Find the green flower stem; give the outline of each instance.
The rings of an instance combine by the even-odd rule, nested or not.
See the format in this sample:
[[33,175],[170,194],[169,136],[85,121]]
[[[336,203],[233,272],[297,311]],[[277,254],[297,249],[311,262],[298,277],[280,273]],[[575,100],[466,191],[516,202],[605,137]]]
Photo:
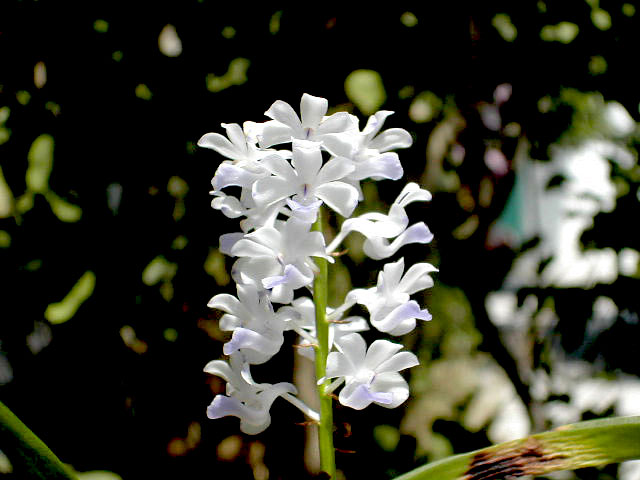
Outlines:
[[[326,317],[326,313],[328,293],[328,261],[323,258],[316,258],[316,264],[319,270],[315,277],[313,293],[316,318],[316,333],[318,345],[315,352],[315,360],[316,378],[321,379],[325,377],[326,371],[326,362],[329,351],[329,323]],[[335,478],[336,471],[335,460],[335,452],[333,444],[333,421],[332,396],[326,391],[331,381],[327,379],[317,386],[320,403],[320,420],[318,428],[320,455],[321,467],[323,471],[329,474],[331,478]],[[317,220],[312,227],[316,231],[322,232],[322,209],[319,209]]]
[[0,444],[12,463],[13,471],[19,478],[35,479],[78,480],[70,471],[38,437],[0,401]]

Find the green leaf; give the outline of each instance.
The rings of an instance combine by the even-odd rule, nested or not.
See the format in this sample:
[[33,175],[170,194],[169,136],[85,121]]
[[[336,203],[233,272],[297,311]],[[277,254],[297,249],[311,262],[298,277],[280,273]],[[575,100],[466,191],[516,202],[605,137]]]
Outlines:
[[10,460],[15,478],[58,480],[76,480],[75,476],[68,467],[64,465],[46,445],[0,401],[0,443],[4,452]]
[[461,478],[472,480],[483,478],[505,478],[509,476],[534,475],[544,475],[556,471],[598,466],[640,458],[640,416],[587,421],[561,427],[551,431],[496,445],[483,449],[451,457],[422,466],[396,478],[396,480],[453,480]]

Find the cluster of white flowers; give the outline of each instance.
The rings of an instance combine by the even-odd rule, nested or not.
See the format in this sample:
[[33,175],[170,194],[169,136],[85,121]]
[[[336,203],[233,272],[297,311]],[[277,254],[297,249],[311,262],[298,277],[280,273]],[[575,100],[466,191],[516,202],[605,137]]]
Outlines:
[[[198,146],[212,149],[230,160],[222,161],[213,178],[212,207],[230,218],[241,218],[240,231],[220,236],[220,251],[237,259],[232,268],[232,277],[237,284],[237,296],[219,293],[210,300],[208,306],[225,312],[220,321],[220,328],[233,334],[222,350],[230,361],[214,360],[204,370],[227,381],[226,395],[217,395],[206,411],[210,419],[231,415],[239,417],[241,431],[251,434],[262,432],[270,423],[269,409],[277,397],[285,398],[315,421],[320,416],[297,398],[295,385],[285,382],[274,384],[256,383],[251,377],[250,366],[266,362],[281,349],[284,339],[283,331],[293,330],[300,335],[302,345],[316,345],[315,306],[309,297],[295,296],[298,291],[313,292],[314,273],[318,270],[312,256],[334,261],[332,254],[348,234],[355,231],[365,236],[364,253],[375,260],[390,258],[405,244],[430,242],[433,236],[423,221],[410,225],[404,208],[412,202],[431,200],[431,194],[414,183],[407,184],[387,213],[369,213],[350,218],[363,195],[360,185],[361,180],[401,179],[403,171],[397,154],[390,150],[411,146],[412,138],[407,131],[397,128],[380,131],[391,111],[381,111],[371,116],[362,132],[355,116],[342,111],[327,117],[328,101],[305,93],[301,101],[300,116],[284,101],[276,101],[265,113],[271,120],[264,123],[222,124],[228,134],[208,133],[199,140]],[[398,352],[403,346],[386,340],[376,340],[368,347],[360,333],[372,326],[390,335],[404,335],[416,327],[416,319],[431,320],[431,315],[409,296],[434,285],[429,273],[437,270],[428,263],[414,264],[405,273],[404,258],[384,265],[375,287],[350,291],[341,307],[327,309],[330,351],[326,365],[326,378],[336,378],[330,386],[331,392],[345,383],[339,395],[339,403],[359,410],[373,403],[389,408],[396,407],[409,397],[408,384],[398,372],[418,364],[416,356],[409,352]],[[311,229],[323,204],[346,219],[337,235],[328,246],[322,233]],[[361,317],[342,317],[355,304],[364,305],[370,314],[369,322]],[[313,348],[299,348],[300,352],[311,359],[315,357]],[[291,151],[269,148],[281,144],[291,144]]]

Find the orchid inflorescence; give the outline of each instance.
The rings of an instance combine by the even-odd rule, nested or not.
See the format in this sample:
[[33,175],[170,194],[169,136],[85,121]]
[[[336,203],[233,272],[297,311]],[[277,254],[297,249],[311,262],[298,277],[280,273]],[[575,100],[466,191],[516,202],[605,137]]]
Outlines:
[[[431,200],[431,194],[414,183],[408,183],[386,213],[368,213],[352,218],[358,202],[364,199],[361,180],[399,180],[404,174],[398,155],[390,150],[409,147],[413,141],[406,129],[394,128],[380,131],[391,111],[380,111],[371,116],[361,132],[357,117],[343,111],[327,116],[328,100],[303,94],[299,117],[289,104],[277,100],[265,113],[271,120],[263,123],[221,124],[228,134],[206,133],[197,143],[226,157],[213,176],[212,207],[230,218],[240,218],[240,231],[220,236],[220,252],[237,258],[230,272],[237,285],[237,295],[217,294],[207,305],[224,312],[219,328],[233,333],[222,349],[230,361],[212,360],[203,370],[226,380],[226,395],[217,394],[207,410],[208,417],[238,416],[242,432],[257,435],[270,425],[269,409],[276,398],[282,397],[301,409],[312,420],[319,421],[321,416],[298,398],[296,387],[290,383],[258,383],[251,378],[251,366],[265,363],[282,349],[285,331],[294,330],[301,338],[298,352],[311,359],[327,359],[317,384],[326,382],[325,395],[343,385],[338,397],[340,404],[360,410],[373,403],[392,409],[407,400],[410,388],[399,372],[420,363],[412,352],[400,352],[403,345],[379,338],[368,347],[361,334],[369,325],[391,336],[403,335],[415,329],[417,319],[429,321],[432,315],[410,296],[434,285],[430,273],[438,270],[429,263],[418,263],[405,270],[404,258],[384,265],[375,287],[354,289],[347,294],[342,305],[326,309],[328,332],[324,355],[319,355],[314,279],[319,269],[312,257],[333,263],[336,249],[351,231],[364,235],[363,253],[376,261],[390,258],[405,244],[428,244],[434,237],[423,221],[410,226],[405,209],[411,202]],[[339,231],[328,245],[318,226],[322,204],[345,218]],[[369,321],[359,316],[344,316],[356,303],[367,308]],[[226,187],[239,187],[239,197],[230,194]],[[289,143],[292,150],[278,150],[271,147]],[[313,297],[296,296],[302,290]]]

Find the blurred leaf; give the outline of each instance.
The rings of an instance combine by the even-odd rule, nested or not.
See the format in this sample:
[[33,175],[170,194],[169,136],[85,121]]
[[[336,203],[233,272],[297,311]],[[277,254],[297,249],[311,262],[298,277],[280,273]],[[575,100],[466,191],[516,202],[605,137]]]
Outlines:
[[443,106],[442,100],[432,92],[428,91],[419,93],[413,100],[409,109],[409,116],[411,120],[417,123],[425,123],[431,121],[439,115]]
[[591,13],[591,19],[594,25],[599,29],[604,31],[611,28],[611,17],[609,13],[601,8],[594,8]]
[[579,33],[579,26],[573,23],[564,21],[566,22],[561,22],[556,25],[546,25],[541,29],[540,36],[544,41],[555,41],[566,44],[572,42]]
[[272,16],[270,20],[269,26],[269,30],[272,35],[274,35],[278,33],[280,29],[280,24],[283,11],[276,11]]
[[630,17],[634,16],[636,11],[636,9],[634,5],[629,3],[625,3],[622,7],[622,11],[625,16]]
[[7,120],[9,116],[10,110],[8,106],[3,106],[5,107],[0,108],[0,145],[4,143],[9,140],[11,133],[10,129],[4,127],[4,124]]
[[236,29],[231,26],[225,26],[222,31],[221,34],[224,38],[229,39],[230,39],[234,38],[236,34]]
[[23,90],[16,92],[16,98],[21,105],[26,106],[29,102],[31,98],[31,94],[27,91]]
[[374,438],[380,447],[387,452],[391,452],[395,450],[400,440],[400,434],[397,428],[390,425],[378,425],[374,427],[373,434]]
[[6,231],[4,230],[0,230],[0,248],[8,248],[11,244],[11,238],[10,234]]
[[87,271],[80,278],[61,302],[49,304],[45,312],[45,318],[52,324],[58,324],[63,323],[71,319],[83,302],[87,300],[92,295],[95,285],[95,274],[91,271]]
[[47,81],[47,76],[46,65],[41,61],[36,63],[34,67],[34,85],[39,89],[45,85]]
[[170,24],[166,24],[163,28],[158,38],[158,46],[161,53],[169,57],[178,57],[182,52],[182,43],[178,35],[175,27]]
[[151,91],[150,90],[147,85],[143,84],[138,84],[135,89],[135,93],[136,97],[137,97],[144,100],[151,100],[152,96],[153,96]]
[[51,191],[46,192],[45,196],[50,205],[53,212],[60,221],[67,222],[75,222],[79,221],[82,215],[82,209],[78,206],[67,202]]
[[54,142],[53,137],[47,134],[43,134],[36,138],[32,144],[27,156],[28,160],[28,167],[26,173],[26,183],[29,190],[36,193],[45,193],[48,189],[48,183],[50,174],[52,169],[53,159],[53,152]]
[[154,258],[145,268],[142,274],[142,280],[146,285],[151,286],[156,284],[161,281],[169,281],[174,277],[177,272],[178,265],[168,261],[161,255]]
[[589,62],[589,70],[592,75],[598,75],[602,74],[606,72],[608,66],[606,60],[603,56],[598,55],[596,56],[592,56]]
[[517,30],[511,21],[509,15],[502,13],[495,16],[492,20],[492,24],[493,26],[504,40],[509,42],[513,42],[517,36]]
[[248,80],[247,72],[251,62],[245,58],[235,58],[230,63],[227,72],[221,76],[217,76],[213,74],[209,74],[206,79],[207,89],[212,92],[218,92],[232,86],[244,84]]
[[172,176],[169,180],[167,186],[167,190],[169,194],[175,198],[184,198],[186,195],[189,189],[187,182],[183,179],[177,176]]
[[345,81],[345,92],[350,101],[354,103],[361,112],[366,115],[370,115],[374,113],[382,106],[386,99],[386,94],[380,74],[375,71],[362,69],[354,71],[348,75]]
[[0,474],[6,474],[11,473],[13,468],[7,456],[1,451],[0,452]]
[[94,30],[95,30],[100,33],[105,33],[107,32],[109,27],[109,23],[106,21],[102,19],[96,19],[94,23]]
[[88,471],[86,472],[76,472],[76,477],[77,475],[78,480],[122,480],[122,477],[112,472],[106,471]]
[[417,25],[418,24],[418,20],[416,16],[411,12],[407,11],[408,12],[405,12],[401,15],[400,20],[403,25],[407,27],[413,27]]
[[622,417],[582,422],[557,428],[555,430],[496,445],[480,450],[451,457],[425,465],[396,478],[396,480],[452,480],[463,478],[474,480],[486,478],[503,478],[527,475],[539,476],[552,472],[604,465],[640,458],[640,417]]
[[33,208],[34,202],[34,193],[28,191],[16,199],[15,204],[17,213],[22,214],[28,211]]
[[9,186],[6,181],[1,166],[0,169],[0,218],[6,218],[10,216],[13,210],[14,198]]
[[231,279],[226,269],[225,258],[223,254],[217,249],[211,249],[204,263],[204,269],[206,273],[213,277],[219,286],[226,286],[231,280]]

